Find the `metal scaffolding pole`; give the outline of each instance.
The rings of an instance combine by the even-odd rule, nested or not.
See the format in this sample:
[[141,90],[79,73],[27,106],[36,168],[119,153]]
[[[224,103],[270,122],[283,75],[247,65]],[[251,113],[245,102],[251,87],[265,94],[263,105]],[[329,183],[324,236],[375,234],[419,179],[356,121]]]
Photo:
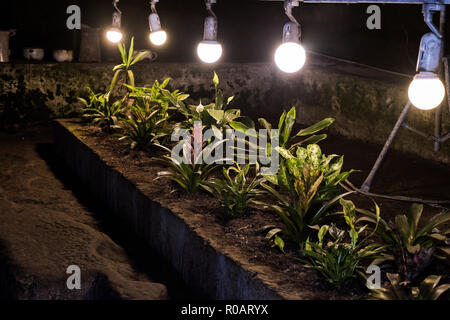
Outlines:
[[397,135],[399,130],[402,126],[410,109],[411,103],[408,101],[401,113],[394,127],[376,161],[374,165],[369,174],[362,185],[360,189],[365,192],[369,191],[373,180],[387,153],[394,140]]

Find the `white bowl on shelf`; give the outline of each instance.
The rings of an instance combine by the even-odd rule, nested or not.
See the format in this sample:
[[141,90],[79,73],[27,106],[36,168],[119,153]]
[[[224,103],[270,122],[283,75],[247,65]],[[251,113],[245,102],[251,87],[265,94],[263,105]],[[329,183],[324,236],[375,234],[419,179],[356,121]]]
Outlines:
[[53,57],[56,61],[61,62],[71,62],[73,59],[73,51],[71,50],[54,50],[53,53]]
[[24,48],[23,50],[23,54],[26,60],[34,60],[41,61],[44,57],[44,49],[40,48]]

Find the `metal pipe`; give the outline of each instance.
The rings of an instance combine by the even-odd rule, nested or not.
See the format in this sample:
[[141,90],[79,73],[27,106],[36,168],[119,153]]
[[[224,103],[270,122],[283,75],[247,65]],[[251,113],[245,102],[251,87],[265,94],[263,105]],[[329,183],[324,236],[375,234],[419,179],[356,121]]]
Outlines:
[[[375,4],[379,3],[380,4],[415,4],[419,5],[426,4],[433,4],[446,5],[450,4],[450,0],[434,0],[436,1],[428,0],[299,0],[299,2],[304,3],[318,3],[341,4],[369,4],[367,3]],[[286,1],[284,0],[257,0],[260,1],[267,1],[265,2],[274,1]]]
[[[435,112],[435,120],[434,135],[436,139],[434,143],[434,151],[437,152],[440,150],[440,146],[441,140],[440,140],[442,132],[442,105],[440,105]],[[440,14],[440,25],[439,30],[442,36],[444,35],[445,27],[445,16],[446,18],[445,6],[441,9]],[[442,57],[444,52],[445,44],[444,38],[442,38],[441,57]],[[442,63],[440,63],[440,73],[441,75],[445,72],[443,72]],[[442,62],[442,58],[441,61],[439,62]]]
[[440,138],[441,143],[442,142],[443,142],[449,139],[450,139],[450,133],[448,133],[444,135]]
[[363,183],[360,189],[365,192],[369,191],[373,180],[387,153],[396,136],[404,121],[411,106],[411,103],[408,101],[401,113],[394,127],[377,159],[369,174]]
[[443,59],[443,63],[445,86],[447,98],[447,104],[449,108],[449,113],[450,111],[450,81],[448,66],[448,60],[445,56]]
[[439,138],[432,135],[429,135],[411,126],[405,122],[402,125],[402,127],[411,131],[425,138],[434,142],[441,140]]

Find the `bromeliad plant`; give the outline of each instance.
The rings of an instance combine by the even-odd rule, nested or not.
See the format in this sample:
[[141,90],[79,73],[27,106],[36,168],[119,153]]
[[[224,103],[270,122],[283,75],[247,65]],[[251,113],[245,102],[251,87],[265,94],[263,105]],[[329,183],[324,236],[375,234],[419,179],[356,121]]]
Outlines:
[[195,192],[202,188],[203,189],[208,190],[208,185],[207,180],[210,174],[220,165],[215,163],[221,163],[228,160],[226,159],[216,159],[214,163],[208,164],[203,160],[204,155],[211,155],[216,147],[225,142],[225,140],[218,140],[205,146],[205,142],[202,139],[202,127],[198,124],[194,129],[190,142],[186,141],[182,141],[182,156],[174,154],[171,150],[164,146],[160,146],[171,154],[171,156],[164,155],[161,160],[168,166],[173,169],[170,171],[162,171],[158,173],[158,178],[163,177],[168,177],[177,184],[181,188],[189,193]]
[[[393,223],[389,223],[382,219],[380,221],[377,233],[388,247],[389,253],[385,255],[375,263],[378,263],[388,260],[394,261],[398,269],[399,274],[403,277],[406,282],[412,282],[429,265],[434,257],[443,258],[442,254],[446,255],[450,255],[449,239],[450,230],[441,231],[437,229],[450,220],[450,213],[444,213],[433,216],[430,220],[421,227],[419,226],[421,217],[423,212],[423,205],[419,204],[413,204],[410,208],[408,215],[396,215]],[[376,222],[374,213],[361,209],[357,210],[364,215],[359,219],[362,221],[367,221],[373,224]]]
[[443,284],[438,286],[442,276],[431,275],[422,281],[419,287],[413,287],[401,281],[401,276],[397,274],[386,273],[391,285],[387,288],[383,288],[371,291],[368,299],[375,300],[436,300],[445,292],[450,289],[450,284]]
[[270,233],[273,237],[280,232],[296,244],[302,244],[307,238],[311,231],[310,226],[325,224],[323,222],[331,206],[348,193],[339,195],[341,191],[340,182],[346,179],[353,170],[341,173],[343,162],[343,155],[333,162],[337,155],[325,156],[318,145],[312,144],[304,148],[298,147],[295,156],[283,148],[276,148],[285,161],[280,161],[280,167],[277,175],[264,176],[273,186],[262,182],[262,186],[277,200],[277,204],[263,204],[265,208],[273,211],[279,215],[284,224],[284,228]]
[[[367,226],[356,229],[356,213],[354,204],[350,201],[341,198],[340,201],[343,209],[342,213],[349,229],[347,233],[333,225],[324,225],[319,229],[318,236],[318,242],[312,242],[307,240],[303,252],[309,259],[309,267],[319,271],[326,280],[338,289],[347,283],[350,279],[354,278],[359,274],[364,278],[363,268],[361,262],[368,259],[372,259],[378,256],[385,249],[380,245],[375,243],[369,244],[365,244],[373,233],[360,240],[360,235],[363,233]],[[323,240],[328,233],[333,239],[325,245]],[[379,218],[379,207],[375,204],[378,218]]]
[[149,106],[139,107],[133,105],[129,107],[129,115],[127,119],[122,119],[120,126],[123,130],[123,133],[117,134],[120,136],[119,140],[123,140],[125,139],[129,141],[132,149],[138,149],[148,151],[150,151],[151,146],[160,145],[162,140],[168,136],[171,132],[167,122],[168,118],[161,114],[161,110],[160,106],[156,105],[152,107]]
[[110,101],[110,97],[108,93],[106,94],[100,93],[96,94],[89,88],[88,88],[90,92],[89,97],[89,102],[85,99],[81,98],[77,98],[86,106],[82,109],[82,117],[89,119],[93,123],[101,127],[105,132],[110,132],[112,128],[117,126],[118,121],[122,116],[121,110],[122,106],[122,101],[118,100],[112,103]]
[[[246,130],[250,128],[255,128],[254,122],[250,118],[242,116],[239,109],[229,108],[230,104],[233,101],[234,95],[226,99],[219,87],[219,78],[215,72],[214,73],[213,82],[215,90],[214,100],[210,104],[202,105],[201,101],[199,105],[186,105],[183,100],[184,96],[178,97],[166,90],[162,90],[162,93],[169,99],[171,103],[185,119],[175,126],[192,131],[196,123],[202,123],[202,132],[211,129],[215,137],[221,139],[224,135],[224,130],[229,129],[234,129],[245,133]],[[234,137],[236,141],[242,138]]]
[[[241,167],[236,161],[234,165],[223,169],[223,179],[217,179],[207,184],[207,188],[210,193],[220,198],[226,215],[231,218],[241,217],[247,213],[250,206],[255,203],[257,196],[261,195],[262,192],[259,188],[260,184],[263,180],[259,172],[258,164],[248,164],[243,167]],[[253,166],[255,173],[251,178],[250,176],[250,170]]]
[[158,177],[168,177],[177,184],[181,188],[187,192],[191,193],[195,192],[204,187],[207,186],[207,180],[212,171],[216,169],[219,165],[192,164],[179,162],[175,160],[168,156],[163,156],[163,162],[167,165],[171,167],[173,171],[162,171],[158,173]]

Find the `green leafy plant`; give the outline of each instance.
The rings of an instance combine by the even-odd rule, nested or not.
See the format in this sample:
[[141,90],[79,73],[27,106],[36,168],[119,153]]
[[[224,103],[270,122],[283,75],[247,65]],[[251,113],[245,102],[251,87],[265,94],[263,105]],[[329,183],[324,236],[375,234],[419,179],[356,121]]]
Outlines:
[[[300,130],[295,136],[291,136],[294,124],[296,123],[296,110],[293,106],[288,112],[284,111],[281,116],[278,124],[279,146],[292,152],[299,146],[306,146],[309,144],[316,144],[328,136],[325,134],[316,135],[314,134],[327,128],[334,122],[334,118],[327,118],[320,121],[311,126]],[[270,139],[274,133],[272,126],[265,118],[259,118],[258,120],[261,126],[266,129]],[[306,139],[298,141],[299,139],[304,137],[308,137]]]
[[[419,226],[423,210],[423,205],[419,204],[413,204],[410,208],[408,216],[402,214],[395,216],[394,223],[389,223],[382,219],[380,221],[377,233],[388,247],[389,252],[376,262],[379,263],[385,260],[390,260],[394,261],[398,269],[399,274],[404,277],[406,282],[413,281],[431,262],[434,257],[443,258],[440,254],[450,255],[449,241],[448,236],[450,230],[442,231],[437,228],[450,220],[450,213],[443,213],[434,216],[421,227]],[[375,223],[374,213],[361,209],[357,210],[364,215],[359,220]]]
[[[173,126],[169,121],[170,116],[169,111],[170,108],[168,99],[160,92],[165,89],[171,78],[167,78],[161,85],[157,80],[151,87],[135,87],[124,85],[130,89],[129,97],[132,104],[128,107],[127,118],[122,120],[120,125],[124,132],[117,135],[122,139],[126,139],[130,141],[132,150],[135,148],[148,151],[152,146],[161,144],[165,142],[170,134]],[[188,98],[176,89],[172,94],[182,99]]]
[[135,55],[133,54],[134,38],[132,38],[128,54],[127,53],[125,47],[121,42],[118,46],[122,59],[122,63],[114,67],[113,70],[115,72],[110,84],[109,90],[105,93],[101,93],[95,94],[90,88],[89,101],[83,98],[78,98],[85,106],[82,110],[82,116],[89,119],[94,123],[98,125],[105,131],[110,132],[112,127],[116,127],[118,123],[119,118],[121,118],[123,113],[122,106],[126,100],[126,96],[113,102],[112,101],[111,95],[117,83],[119,75],[123,72],[126,74],[129,80],[129,84],[133,87],[135,86],[134,75],[130,68],[145,57],[148,52],[141,52]]
[[[296,135],[292,136],[292,131],[296,121],[296,110],[293,106],[288,112],[284,111],[279,120],[277,129],[273,129],[271,124],[265,118],[259,118],[258,120],[261,126],[267,131],[267,146],[256,146],[252,145],[252,147],[257,149],[260,154],[266,154],[270,161],[272,153],[274,152],[272,144],[273,141],[278,141],[278,146],[281,148],[286,149],[290,152],[295,152],[295,148],[301,146],[305,147],[310,144],[316,144],[328,136],[325,134],[315,134],[330,126],[334,122],[334,118],[327,118],[313,125],[298,131]],[[280,159],[281,163],[285,161],[284,159]],[[242,128],[244,132],[246,128]]]
[[304,148],[298,147],[295,158],[288,150],[281,148],[276,149],[285,160],[280,162],[280,167],[277,175],[264,176],[274,187],[264,183],[260,184],[277,200],[277,204],[263,203],[266,208],[278,214],[284,223],[284,228],[279,230],[292,241],[299,244],[305,241],[311,230],[310,226],[323,224],[323,220],[326,216],[329,208],[341,197],[348,193],[339,195],[341,188],[338,183],[346,179],[352,171],[342,172],[343,156],[339,157],[337,161],[333,161],[338,155],[325,156],[318,145],[312,144]]
[[249,118],[241,116],[239,109],[231,108],[227,109],[234,98],[234,96],[226,98],[225,97],[219,87],[219,76],[214,72],[213,82],[215,89],[214,101],[204,106],[200,101],[200,105],[186,105],[183,100],[166,90],[163,90],[163,94],[171,101],[172,105],[177,107],[178,111],[184,116],[185,120],[180,123],[180,126],[186,129],[192,129],[195,122],[202,122],[203,127],[206,129],[212,129],[217,132],[222,129],[228,129],[234,126],[246,126],[243,123],[254,127],[254,123]]
[[168,116],[169,110],[176,108],[171,106],[170,100],[167,96],[163,94],[163,91],[167,92],[178,101],[183,101],[189,97],[189,95],[183,93],[178,90],[171,92],[166,89],[171,79],[172,78],[167,78],[160,84],[156,79],[151,87],[137,87],[124,84],[130,90],[129,97],[134,100],[134,104],[141,107],[158,105],[161,108],[160,113],[164,116]]
[[401,276],[397,274],[386,273],[391,285],[387,288],[376,289],[372,290],[369,296],[369,299],[376,300],[436,300],[445,292],[450,289],[450,284],[443,284],[438,286],[442,276],[431,275],[423,280],[418,287],[411,286],[401,281]]
[[131,68],[133,65],[145,58],[149,51],[144,51],[134,54],[134,37],[132,37],[128,53],[125,46],[122,42],[119,42],[118,46],[122,59],[122,63],[114,67],[113,70],[115,72],[112,80],[110,86],[109,92],[112,92],[118,80],[119,75],[123,72],[126,76],[125,77],[125,83],[133,87],[135,86],[135,79],[134,74]]
[[[224,210],[227,216],[233,218],[240,217],[246,214],[251,204],[253,204],[257,196],[261,194],[261,190],[258,188],[263,179],[260,175],[257,164],[253,165],[249,163],[242,168],[236,161],[234,165],[223,169],[223,179],[217,179],[207,184],[208,189],[213,195],[217,196],[221,199]],[[252,166],[255,168],[255,174],[251,178],[249,173]]]
[[85,106],[82,110],[82,117],[89,119],[93,123],[101,127],[105,132],[110,132],[112,127],[115,127],[122,115],[121,110],[122,105],[122,101],[118,100],[113,103],[110,102],[109,95],[101,93],[96,94],[89,88],[90,92],[89,101],[82,98],[78,98]]
[[[361,262],[378,256],[384,249],[381,245],[374,243],[366,245],[366,241],[373,233],[360,241],[360,234],[365,230],[366,225],[357,230],[355,226],[356,220],[356,213],[354,204],[350,201],[341,198],[340,201],[343,209],[342,213],[349,228],[348,232],[341,230],[334,225],[323,225],[318,232],[318,242],[312,242],[307,239],[303,253],[308,257],[310,262],[309,266],[314,269],[320,272],[325,279],[334,286],[339,289],[351,279],[356,277],[359,273],[363,277]],[[324,237],[329,234],[333,240],[324,245]],[[379,217],[379,209],[376,205],[377,213]]]

